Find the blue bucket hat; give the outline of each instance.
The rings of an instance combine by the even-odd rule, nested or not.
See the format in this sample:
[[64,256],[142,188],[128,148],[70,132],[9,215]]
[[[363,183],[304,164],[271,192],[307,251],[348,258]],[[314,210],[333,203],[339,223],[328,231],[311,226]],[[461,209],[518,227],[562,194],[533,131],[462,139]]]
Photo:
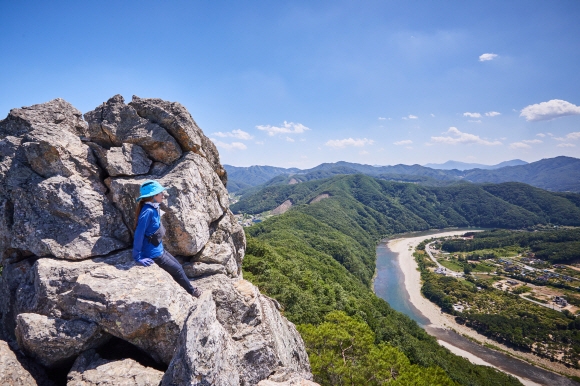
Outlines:
[[144,182],[143,182],[140,187],[140,195],[136,200],[137,202],[143,198],[154,196],[166,190],[163,186],[156,181],[152,180],[148,180]]

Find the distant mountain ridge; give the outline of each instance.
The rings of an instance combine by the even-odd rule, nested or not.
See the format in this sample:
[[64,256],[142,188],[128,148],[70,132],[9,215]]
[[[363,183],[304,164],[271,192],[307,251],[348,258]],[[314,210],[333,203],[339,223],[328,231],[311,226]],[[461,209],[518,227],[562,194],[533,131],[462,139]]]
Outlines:
[[461,171],[473,169],[483,169],[488,170],[497,169],[508,166],[512,166],[525,165],[529,163],[519,159],[513,159],[515,160],[504,161],[498,164],[494,165],[489,165],[474,163],[467,163],[458,161],[450,160],[446,162],[441,164],[431,163],[423,165],[424,167],[428,167],[433,169],[450,170],[456,169]]
[[[254,166],[247,168],[234,167],[229,165],[223,165],[228,173],[228,189],[231,193],[252,187],[304,182],[323,178],[327,178],[337,175],[362,174],[385,180],[403,182],[411,182],[431,186],[438,186],[459,183],[484,183],[521,182],[550,191],[571,192],[580,192],[580,159],[571,157],[559,156],[525,164],[506,166],[488,170],[478,168],[466,170],[454,169],[450,170],[436,169],[416,164],[412,165],[376,166],[345,162],[325,163],[310,169],[284,168],[279,168],[267,166]],[[525,162],[520,160],[512,160],[505,163]]]

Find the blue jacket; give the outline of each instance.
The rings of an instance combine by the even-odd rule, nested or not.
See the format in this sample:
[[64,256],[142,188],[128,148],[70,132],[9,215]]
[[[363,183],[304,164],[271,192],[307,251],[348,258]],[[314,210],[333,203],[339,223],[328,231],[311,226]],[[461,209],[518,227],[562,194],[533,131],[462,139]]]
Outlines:
[[151,258],[153,259],[159,257],[163,254],[164,250],[163,244],[161,243],[156,247],[148,241],[145,237],[153,234],[160,226],[160,215],[157,209],[146,203],[141,210],[138,221],[138,224],[134,234],[133,251],[132,255],[135,261],[145,258]]

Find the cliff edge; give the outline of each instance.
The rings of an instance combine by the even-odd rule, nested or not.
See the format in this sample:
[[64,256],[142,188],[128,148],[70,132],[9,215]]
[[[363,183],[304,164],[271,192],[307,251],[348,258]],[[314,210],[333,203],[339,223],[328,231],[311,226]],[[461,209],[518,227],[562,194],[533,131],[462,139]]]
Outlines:
[[[228,208],[227,176],[215,147],[180,103],[135,97],[127,104],[119,94],[84,115],[63,99],[13,110],[0,123],[0,257],[3,268],[0,280],[0,347],[10,360],[0,362],[0,383],[9,385],[50,384],[87,385],[123,384],[130,385],[313,385],[305,346],[294,325],[282,316],[277,302],[261,294],[257,288],[242,278],[241,266],[245,250],[245,235]],[[162,268],[138,266],[131,257],[134,214],[140,183],[153,178],[169,189],[162,220],[168,231],[163,246],[181,261],[187,274],[205,293],[198,299],[190,297]]]

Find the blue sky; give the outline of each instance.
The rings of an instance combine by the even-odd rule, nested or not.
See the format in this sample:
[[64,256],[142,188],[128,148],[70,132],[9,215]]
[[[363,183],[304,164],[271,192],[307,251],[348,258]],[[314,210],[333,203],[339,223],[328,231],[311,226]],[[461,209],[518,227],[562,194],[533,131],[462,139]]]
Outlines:
[[345,161],[383,165],[440,162],[454,160],[492,164],[515,158],[532,161],[559,155],[580,156],[580,1],[559,1],[303,1],[145,1],[1,1],[0,48],[0,117],[6,116],[11,108],[31,105],[62,97],[85,113],[117,93],[129,101],[133,95],[178,101],[187,107],[203,131],[217,143],[223,163],[239,166],[260,165],[311,167],[323,162]]

